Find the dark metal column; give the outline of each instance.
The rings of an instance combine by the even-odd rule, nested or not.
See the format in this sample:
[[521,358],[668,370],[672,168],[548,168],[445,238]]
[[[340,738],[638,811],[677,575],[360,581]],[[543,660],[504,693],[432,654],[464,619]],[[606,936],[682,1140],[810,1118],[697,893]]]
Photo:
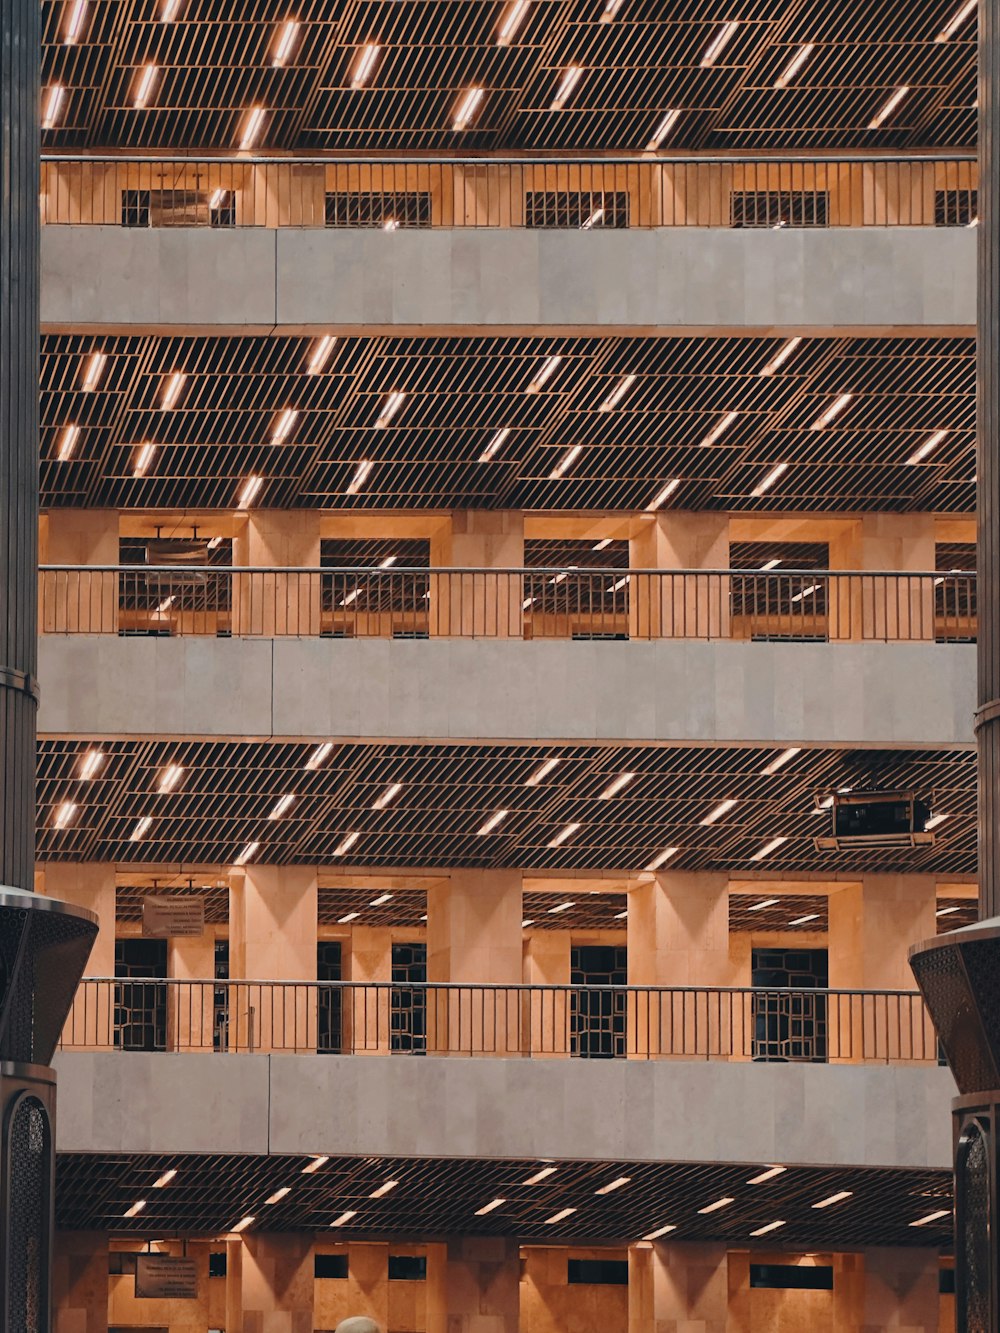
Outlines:
[[36,706],[35,693],[37,614],[39,207],[39,115],[40,7],[37,0],[0,0],[0,884],[29,889],[33,887]]

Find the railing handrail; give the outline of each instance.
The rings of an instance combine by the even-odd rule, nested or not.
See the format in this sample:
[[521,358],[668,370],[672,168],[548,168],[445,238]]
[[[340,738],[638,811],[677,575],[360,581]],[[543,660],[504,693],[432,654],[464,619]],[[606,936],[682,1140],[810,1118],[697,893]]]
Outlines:
[[366,165],[417,166],[423,165],[462,166],[514,165],[535,166],[580,165],[624,165],[667,166],[675,164],[736,165],[747,163],[804,164],[977,162],[976,152],[958,150],[912,153],[887,150],[882,152],[796,153],[783,152],[690,154],[616,154],[612,155],[560,153],[521,156],[514,154],[497,155],[385,154],[274,155],[238,153],[207,154],[173,151],[156,154],[116,154],[103,151],[92,153],[41,153],[41,163],[75,163],[79,162],[141,164],[237,165],[247,167],[281,165],[311,166]]
[[952,570],[919,571],[835,569],[796,569],[714,568],[678,569],[600,566],[589,567],[579,566],[488,567],[470,566],[336,566],[168,565],[164,566],[117,564],[41,564],[39,573],[90,573],[170,574],[181,576],[194,573],[284,574],[361,575],[390,577],[401,574],[426,575],[454,574],[459,575],[477,574],[542,576],[559,574],[607,577],[621,576],[625,574],[674,578],[684,576],[732,577],[736,576],[797,577],[820,579],[839,578],[874,578],[910,580],[948,578],[976,579],[976,571]]

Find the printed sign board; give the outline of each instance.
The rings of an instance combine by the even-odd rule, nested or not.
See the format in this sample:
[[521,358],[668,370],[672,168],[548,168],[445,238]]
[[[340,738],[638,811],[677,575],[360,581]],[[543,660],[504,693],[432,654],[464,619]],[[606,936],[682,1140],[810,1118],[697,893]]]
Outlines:
[[204,898],[199,896],[152,896],[143,898],[142,933],[145,937],[164,938],[195,937],[203,935],[205,927],[205,909]]
[[194,1258],[186,1258],[157,1253],[141,1254],[136,1257],[135,1297],[149,1299],[197,1299],[197,1278]]

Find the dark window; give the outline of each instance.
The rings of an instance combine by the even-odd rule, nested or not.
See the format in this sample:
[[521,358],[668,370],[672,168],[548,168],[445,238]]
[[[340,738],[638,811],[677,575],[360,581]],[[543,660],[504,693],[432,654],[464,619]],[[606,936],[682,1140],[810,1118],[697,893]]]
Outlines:
[[126,227],[150,227],[150,192],[146,190],[123,190],[121,197],[121,226]]
[[117,1252],[111,1251],[108,1256],[108,1272],[111,1276],[134,1275],[136,1270],[136,1260],[140,1252]]
[[570,1258],[567,1262],[567,1280],[570,1285],[580,1284],[587,1285],[628,1285],[628,1260],[594,1259],[576,1259]]
[[935,190],[935,225],[940,227],[953,226],[968,226],[974,219],[978,219],[978,191],[973,188]]
[[538,191],[527,193],[525,200],[525,226],[529,228],[606,229],[623,229],[629,226],[629,197],[627,191]]
[[[229,991],[227,986],[215,986],[213,992],[213,1050],[224,1051],[228,1049],[229,1007]],[[214,952],[214,976],[217,981],[226,981],[229,977],[229,941],[225,939],[215,941]]]
[[750,1288],[828,1290],[833,1290],[833,1267],[825,1265],[792,1265],[776,1264],[772,1265],[750,1264]]
[[392,944],[391,965],[393,988],[391,995],[391,1050],[422,1054],[426,1052],[426,993],[423,986],[427,979],[426,944],[422,942]]
[[820,227],[828,226],[829,196],[825,191],[737,191],[731,195],[731,226],[735,228]]
[[126,938],[115,941],[115,974],[118,979],[115,1000],[115,1043],[118,1049],[140,1051],[166,1050],[166,987],[162,980],[167,972],[167,939]]
[[390,1281],[426,1281],[426,1256],[412,1256],[390,1255],[388,1262],[388,1277]]
[[[342,1053],[342,993],[339,987],[325,987],[321,985],[318,989],[318,1037],[317,1048],[319,1053]],[[317,942],[317,978],[319,982],[338,982],[342,980],[342,946],[340,941],[322,941]]]
[[953,1267],[944,1267],[939,1270],[939,1290],[940,1294],[954,1295],[956,1291],[955,1270]]
[[319,1278],[338,1279],[342,1280],[348,1278],[348,1256],[344,1254],[327,1254],[315,1253],[314,1258],[314,1277]]
[[571,1050],[573,1054],[590,1058],[623,1058],[625,1054],[626,1022],[626,994],[624,990],[610,991],[607,987],[624,987],[627,983],[627,949],[623,946],[578,946],[571,949]]
[[404,227],[429,227],[431,223],[431,196],[429,192],[399,192],[327,192],[325,196],[325,224],[331,227],[382,228],[388,230]]
[[827,999],[825,994],[810,994],[810,991],[823,991],[828,985],[828,957],[826,949],[795,949],[761,948],[752,950],[752,984],[756,989],[752,1001],[754,1026],[753,1059],[765,1062],[824,1062],[827,1057]]
[[209,1278],[224,1278],[227,1273],[227,1257],[226,1252],[209,1252],[208,1274]]

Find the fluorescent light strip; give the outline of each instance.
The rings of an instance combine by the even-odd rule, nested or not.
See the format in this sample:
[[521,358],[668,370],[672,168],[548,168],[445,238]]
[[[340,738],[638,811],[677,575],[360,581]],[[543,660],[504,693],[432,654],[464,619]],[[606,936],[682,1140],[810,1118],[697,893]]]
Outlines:
[[701,447],[708,447],[715,443],[728,429],[738,417],[739,413],[736,411],[727,411],[720,419],[714,427],[709,433],[701,442]]
[[908,465],[916,465],[929,455],[947,436],[949,432],[945,429],[941,429],[932,433],[924,442],[907,460]]
[[137,109],[144,109],[148,104],[158,70],[156,64],[147,64],[143,68],[136,92],[134,104]]
[[779,89],[787,88],[789,84],[806,62],[814,49],[814,43],[808,43],[801,46],[775,81],[774,88]]
[[360,915],[360,911],[353,911],[338,919],[338,924],[348,924],[358,918]]
[[384,892],[376,897],[376,898],[370,901],[369,906],[372,907],[376,907],[384,905],[393,899],[394,895],[392,892]]
[[563,109],[583,75],[583,70],[581,66],[569,65],[564,72],[554,98],[550,106],[550,110],[559,110]]
[[152,826],[153,820],[151,816],[146,816],[139,819],[130,836],[130,841],[138,841],[142,839]]
[[250,841],[244,847],[235,859],[234,865],[239,866],[246,865],[259,849],[260,845],[259,841]]
[[373,43],[366,43],[359,50],[351,80],[352,89],[357,90],[363,87],[368,83],[381,50],[380,45]]
[[629,374],[624,377],[598,407],[598,412],[609,412],[615,408],[638,378],[636,374]]
[[[529,927],[534,924],[534,919],[522,919],[522,929]],[[425,917],[421,919],[426,919]]]
[[526,1186],[537,1185],[557,1172],[558,1167],[551,1165],[542,1168],[523,1183]]
[[771,897],[752,905],[746,909],[749,913],[763,910],[778,903],[780,899],[775,897]]
[[812,1205],[813,1209],[823,1209],[843,1201],[853,1196],[853,1191],[840,1191]]
[[538,393],[556,371],[562,360],[561,355],[552,355],[546,359],[541,368],[525,390],[529,393]]
[[158,789],[160,793],[168,793],[175,790],[183,777],[184,771],[182,766],[172,762],[161,772],[158,783]]
[[311,375],[318,374],[324,370],[329,360],[337,340],[335,335],[324,335],[314,344],[307,364],[307,373]]
[[386,427],[399,410],[407,394],[401,391],[394,391],[389,393],[383,405],[380,413],[375,423],[375,429],[380,430]]
[[126,1218],[136,1217],[146,1206],[146,1200],[138,1200],[122,1215]]
[[667,1224],[643,1236],[642,1239],[646,1241],[653,1241],[677,1229],[675,1224]]
[[245,1216],[236,1224],[232,1228],[232,1233],[240,1233],[255,1222],[255,1216]]
[[314,770],[319,769],[331,753],[334,747],[333,742],[326,742],[317,746],[308,759],[305,766],[307,769]]
[[757,851],[750,859],[754,861],[760,861],[764,859],[782,845],[789,840],[787,836],[779,835],[774,838]]
[[769,491],[787,470],[789,465],[786,463],[779,463],[765,476],[751,492],[752,496],[759,498]]
[[575,445],[569,449],[560,461],[553,469],[550,474],[550,479],[558,479],[562,478],[582,452],[583,445]]
[[549,1218],[545,1219],[544,1224],[551,1225],[561,1221],[573,1214],[578,1210],[574,1207],[567,1207],[560,1210]]
[[758,374],[763,377],[772,377],[790,357],[803,341],[802,336],[796,336],[789,339],[775,355],[765,365]]
[[256,475],[251,475],[245,481],[236,502],[237,509],[248,509],[262,488],[264,478]]
[[784,1173],[788,1168],[778,1165],[776,1166],[771,1166],[746,1182],[749,1185],[755,1185],[764,1183]]
[[672,479],[666,483],[661,490],[646,507],[648,511],[654,511],[662,507],[678,488],[680,484],[680,479]]
[[210,197],[209,204],[210,212],[214,212],[221,208],[228,198],[229,191],[221,188],[216,188]]
[[475,1216],[484,1216],[494,1211],[503,1206],[506,1202],[505,1198],[498,1197],[494,1199],[487,1204],[475,1211]]
[[766,572],[778,567],[783,563],[782,558],[772,558],[765,562],[761,567],[761,572]]
[[87,0],[74,0],[70,12],[69,20],[66,26],[64,38],[64,44],[71,45],[76,43],[80,38],[86,18],[87,10]]
[[395,799],[402,790],[403,783],[397,782],[390,785],[374,802],[372,808],[378,810],[387,808]]
[[571,908],[575,906],[575,900],[569,900],[556,905],[548,909],[547,910],[548,914],[560,914],[571,909]]
[[508,6],[497,33],[496,41],[498,46],[506,46],[510,44],[525,20],[530,10],[531,0],[514,0]]
[[734,36],[739,26],[737,21],[725,22],[705,51],[699,63],[703,67],[708,67],[712,65]]
[[488,461],[493,458],[510,434],[510,428],[500,428],[496,433],[490,442],[480,456],[479,461],[484,462]]
[[78,812],[78,807],[76,803],[69,801],[64,801],[55,810],[53,821],[54,827],[58,829],[65,829],[74,821]]
[[880,109],[869,124],[868,128],[872,130],[879,129],[903,101],[909,91],[909,86],[904,85],[895,89],[887,101]]
[[806,598],[811,596],[817,592],[821,586],[820,584],[812,584],[801,590],[790,598],[791,603],[800,603]]
[[678,847],[669,847],[660,852],[646,867],[646,872],[652,872],[659,868],[680,851]]
[[298,21],[289,18],[282,26],[273,58],[273,65],[279,67],[285,64],[291,54],[297,38],[299,27]]
[[347,1210],[342,1213],[330,1223],[330,1227],[339,1227],[345,1225],[357,1215],[357,1210]]
[[62,84],[56,83],[49,86],[43,111],[41,129],[53,129],[58,122],[65,96],[65,88]]
[[177,1169],[169,1169],[159,1177],[153,1184],[153,1188],[163,1188],[170,1183],[178,1174]]
[[176,594],[172,594],[160,601],[157,608],[157,613],[161,615],[166,613],[172,607],[176,600]]
[[597,542],[592,549],[595,551],[599,551],[607,548],[612,543],[612,538],[606,537]]
[[941,1209],[930,1213],[919,1219],[909,1224],[912,1227],[924,1226],[941,1219],[952,1215],[952,1209]]
[[790,927],[803,925],[818,919],[820,913],[810,913],[787,922]]
[[940,813],[934,815],[925,822],[925,829],[930,830],[938,826],[949,818],[949,815],[945,813]]
[[468,128],[476,113],[484,96],[484,90],[480,87],[471,87],[464,94],[455,111],[452,126],[453,132],[460,132]]
[[977,9],[978,0],[966,0],[965,4],[959,9],[947,25],[934,40],[939,43],[948,41]]
[[240,144],[240,150],[248,150],[255,146],[262,130],[267,110],[261,106],[254,106],[249,112]]
[[135,461],[133,471],[134,476],[139,477],[145,476],[156,455],[157,445],[148,441],[140,449]]
[[58,450],[58,461],[68,461],[74,455],[80,432],[80,427],[75,424],[69,424],[64,427]]
[[557,757],[553,757],[548,759],[537,768],[526,780],[524,785],[530,787],[538,785],[561,764],[561,759]]
[[268,815],[268,820],[275,820],[279,819],[290,810],[296,799],[296,795],[291,792],[282,796],[276,803]]
[[581,230],[589,230],[600,224],[604,217],[605,209],[601,206],[592,212],[588,217],[581,225]]
[[334,856],[343,856],[351,849],[360,837],[360,831],[355,831],[346,835],[334,850]]
[[961,908],[957,905],[953,905],[937,909],[936,916],[940,917],[958,912]]
[[776,1220],[753,1231],[749,1234],[753,1237],[759,1237],[770,1233],[786,1225],[785,1220]]
[[715,823],[733,808],[737,804],[736,800],[731,798],[722,801],[707,814],[700,822],[704,827]]
[[582,825],[578,822],[572,822],[565,825],[546,845],[550,848],[556,848],[562,845],[578,831]]
[[287,408],[276,419],[272,432],[272,444],[280,444],[288,437],[298,417],[298,411],[292,408]]
[[84,372],[82,386],[83,392],[93,392],[98,386],[105,367],[107,358],[105,353],[101,351],[94,351],[88,358]]
[[770,776],[775,774],[801,752],[801,747],[790,747],[782,752],[775,758],[768,763],[761,771],[761,776]]
[[477,831],[477,836],[482,836],[488,834],[496,828],[509,814],[509,810],[503,809],[494,813]]
[[367,1196],[372,1199],[379,1199],[384,1197],[397,1187],[400,1182],[396,1180],[388,1180]]
[[848,391],[839,395],[810,426],[810,430],[821,430],[830,425],[833,421],[847,406],[854,396]]
[[734,1198],[730,1197],[724,1197],[698,1210],[699,1215],[711,1214],[728,1206],[734,1202]]
[[291,1192],[291,1186],[282,1186],[264,1201],[266,1205],[272,1205],[279,1202]]
[[646,146],[646,151],[656,151],[675,125],[681,114],[680,109],[675,108],[667,111],[657,126]]
[[608,1184],[596,1190],[595,1194],[601,1196],[607,1195],[621,1188],[630,1183],[631,1178],[626,1176],[622,1176],[617,1178]]
[[627,772],[622,774],[616,778],[599,794],[598,799],[605,800],[611,798],[619,792],[626,786],[635,779],[637,773],[631,772]]
[[175,21],[178,16],[181,7],[180,0],[164,0],[160,15],[160,21],[164,23],[169,23]]
[[178,400],[186,378],[184,372],[176,371],[170,375],[166,381],[161,402],[161,410],[168,411],[174,408]]
[[605,8],[598,22],[611,22],[621,7],[623,0],[606,0],[605,4]]
[[81,781],[87,781],[93,779],[102,767],[106,757],[105,753],[98,749],[91,749],[86,752],[83,758],[78,776]]
[[353,494],[358,493],[371,472],[373,465],[372,461],[368,460],[362,460],[357,466],[355,473],[347,488],[347,494]]
[[301,1174],[313,1174],[329,1161],[329,1155],[315,1156],[312,1161],[302,1168]]

